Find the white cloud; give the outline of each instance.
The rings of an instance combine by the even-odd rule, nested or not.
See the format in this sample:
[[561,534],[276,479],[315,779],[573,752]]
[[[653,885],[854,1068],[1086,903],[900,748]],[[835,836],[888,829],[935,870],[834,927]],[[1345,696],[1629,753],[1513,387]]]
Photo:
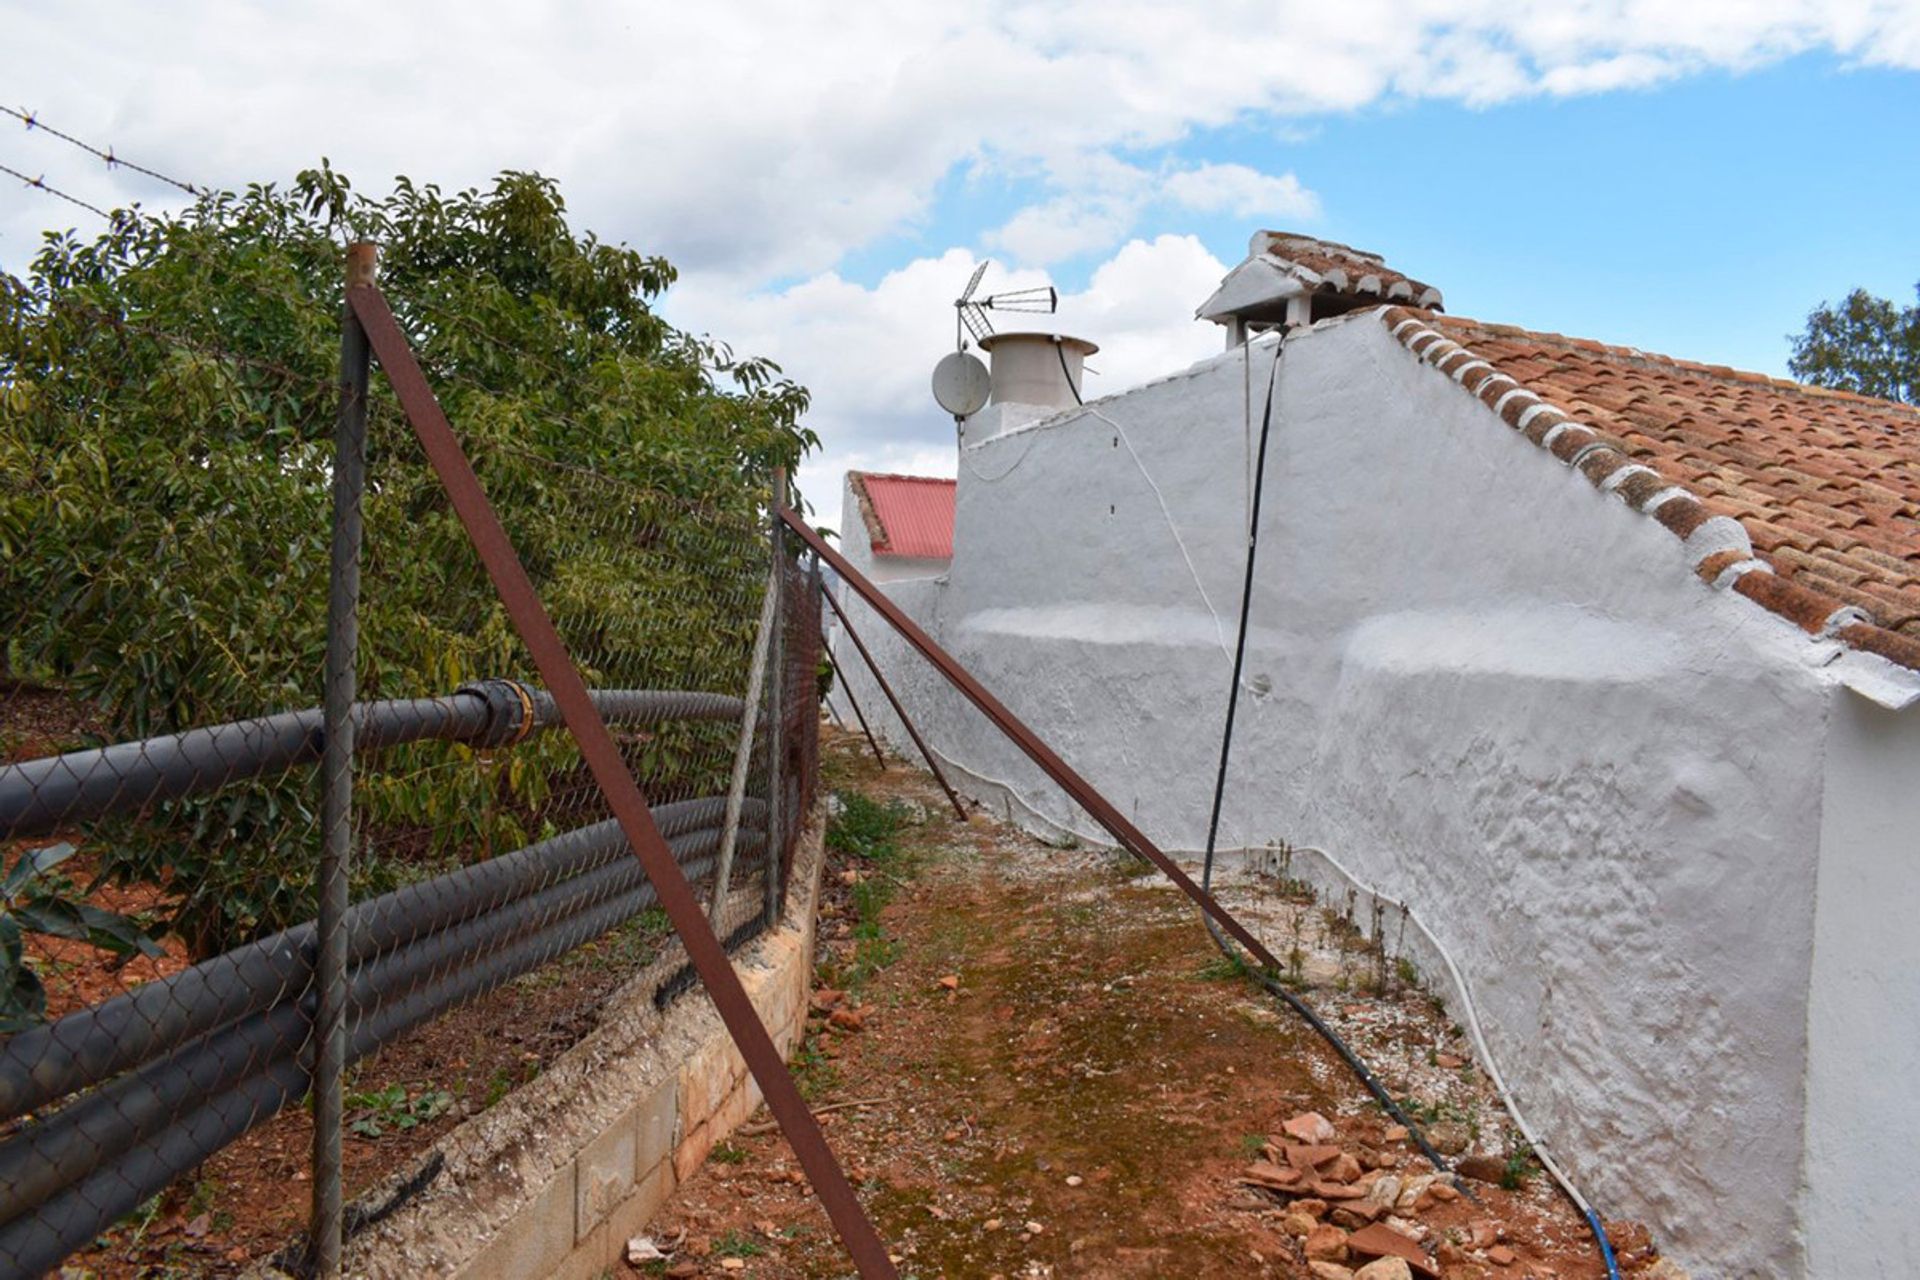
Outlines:
[[1178,206],[1203,212],[1230,213],[1241,218],[1282,217],[1313,219],[1319,215],[1319,200],[1291,173],[1275,176],[1237,163],[1217,164],[1208,163],[1169,175],[1164,181],[1163,194]]
[[[670,256],[685,274],[668,307],[678,320],[780,360],[817,394],[813,421],[829,451],[807,474],[820,477],[854,459],[916,467],[948,449],[951,428],[926,401],[925,373],[951,342],[951,298],[973,260],[962,248],[908,263],[867,289],[833,274],[849,253],[926,224],[942,182],[967,171],[1013,180],[1029,202],[996,230],[955,234],[1030,264],[1110,252],[1087,293],[1063,303],[1061,324],[1102,342],[1100,390],[1172,368],[1218,344],[1212,329],[1186,319],[1222,270],[1192,239],[1128,240],[1154,212],[1310,220],[1313,176],[1205,162],[1209,130],[1254,125],[1279,139],[1369,104],[1435,98],[1480,104],[1631,88],[1709,69],[1738,71],[1818,49],[1851,63],[1920,69],[1920,6],[1909,0],[1356,0],[1219,0],[1201,7],[1123,0],[930,6],[748,0],[644,7],[604,0],[561,5],[483,0],[295,6],[207,0],[189,9],[113,0],[58,5],[0,0],[11,102],[181,178],[226,185],[285,178],[324,155],[368,189],[401,172],[450,187],[484,182],[503,167],[538,169],[560,180],[578,226]],[[102,204],[173,196],[125,169],[111,173],[48,138],[0,128],[0,160]],[[0,264],[20,266],[42,227],[90,220],[42,195],[0,181]],[[1041,280],[1024,270],[999,287]]]
[[[560,179],[583,223],[669,255],[689,270],[722,271],[748,282],[829,268],[847,252],[924,218],[938,183],[958,166],[982,163],[1046,174],[1036,205],[1003,233],[1042,261],[1101,237],[1071,235],[1076,219],[1125,224],[1124,199],[1077,182],[1076,159],[1122,157],[1160,174],[1164,151],[1220,125],[1348,111],[1382,99],[1438,97],[1481,103],[1643,84],[1702,68],[1741,69],[1818,48],[1859,63],[1920,67],[1920,7],[1907,0],[1494,1],[1490,0],[1224,0],[1201,7],[1132,0],[1031,5],[1012,0],[959,7],[746,1],[692,5],[350,2],[312,8],[210,0],[188,10],[123,1],[55,6],[0,0],[9,50],[9,98],[182,177],[225,184],[284,176],[324,154],[369,186],[398,171],[452,185],[483,181],[504,166],[540,168]],[[0,162],[61,181],[89,200],[166,195],[134,174],[96,172],[46,138],[0,137]],[[0,197],[0,260],[18,263],[37,229],[68,215],[45,196],[15,190]],[[1289,194],[1276,176],[1244,198],[1271,201]]]
[[[737,299],[725,288],[691,279],[674,289],[668,314],[693,330],[728,324],[727,336],[741,349],[762,352],[804,376],[814,398],[809,424],[822,436],[823,449],[804,464],[796,480],[828,524],[838,518],[840,476],[849,468],[952,475],[955,463],[954,425],[932,402],[928,381],[934,363],[954,345],[954,299],[975,264],[973,255],[958,247],[935,257],[914,260],[867,289],[829,272],[781,289]],[[1218,327],[1192,320],[1193,310],[1217,284],[1226,268],[1192,237],[1167,235],[1128,243],[1094,271],[1084,292],[1062,295],[1054,327],[1095,340],[1102,350],[1090,363],[1089,395],[1107,395],[1185,366],[1221,348]],[[987,292],[1047,284],[1046,275],[1030,270],[996,271],[982,285]]]
[[1279,217],[1311,221],[1319,212],[1319,199],[1292,174],[1271,175],[1238,163],[1167,164],[1156,172],[1109,157],[1086,157],[1064,172],[1056,166],[1054,184],[1069,189],[1063,194],[1026,206],[1001,226],[984,234],[984,244],[1025,265],[1046,265],[1113,248],[1128,237],[1151,211],[1226,213],[1245,218]]

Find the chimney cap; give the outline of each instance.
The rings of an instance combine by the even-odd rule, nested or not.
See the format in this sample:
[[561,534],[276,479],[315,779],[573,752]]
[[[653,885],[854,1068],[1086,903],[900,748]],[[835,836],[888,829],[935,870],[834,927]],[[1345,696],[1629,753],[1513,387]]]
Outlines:
[[1053,332],[1000,332],[983,337],[977,345],[990,353],[991,365],[992,403],[1036,406],[1044,408],[1068,408],[1083,402],[1081,387],[1085,359],[1099,350],[1095,343],[1074,336]]
[[1304,323],[1365,306],[1395,302],[1436,311],[1444,309],[1441,291],[1388,266],[1380,255],[1335,242],[1285,231],[1261,230],[1251,236],[1248,257],[1225,276],[1217,290],[1198,309],[1195,316],[1233,327]]
[[1078,337],[1057,332],[1035,331],[1006,331],[992,333],[979,340],[977,344],[981,349],[991,353],[997,345],[1018,340],[1023,341],[1043,340],[1068,346],[1070,350],[1076,351],[1083,357],[1097,353],[1099,348],[1095,343]]

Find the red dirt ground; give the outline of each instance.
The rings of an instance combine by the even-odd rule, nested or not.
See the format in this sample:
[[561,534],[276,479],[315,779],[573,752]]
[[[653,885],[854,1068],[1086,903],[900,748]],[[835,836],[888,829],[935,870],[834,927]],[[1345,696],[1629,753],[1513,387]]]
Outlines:
[[[1387,1120],[1323,1042],[1221,963],[1191,909],[1171,887],[1100,852],[1055,848],[978,818],[964,826],[950,819],[927,778],[896,765],[885,774],[841,737],[824,751],[830,784],[910,800],[924,820],[899,835],[915,866],[880,917],[894,958],[845,997],[864,1017],[861,1031],[839,1031],[817,1013],[796,1066],[834,1147],[906,1276],[1312,1277],[1286,1196],[1241,1180],[1261,1154],[1285,1161],[1282,1123],[1307,1110],[1331,1119],[1342,1147],[1404,1179],[1432,1171],[1407,1142],[1387,1140]],[[679,1190],[648,1230],[652,1240],[675,1246],[670,1259],[626,1267],[626,1275],[820,1277],[847,1275],[849,1265],[783,1140],[761,1113]],[[1448,1247],[1448,1279],[1604,1276],[1587,1231],[1572,1209],[1536,1171],[1515,1191],[1469,1181],[1477,1205],[1446,1188],[1402,1217]],[[877,874],[831,852],[822,921],[821,984],[838,990],[856,968],[848,877]],[[1336,997],[1355,1016],[1371,997]]]

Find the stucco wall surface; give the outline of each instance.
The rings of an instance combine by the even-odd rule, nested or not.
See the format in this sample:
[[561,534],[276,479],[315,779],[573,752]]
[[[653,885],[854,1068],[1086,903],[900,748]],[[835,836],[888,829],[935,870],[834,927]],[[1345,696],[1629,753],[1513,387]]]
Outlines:
[[1809,1275],[1903,1278],[1920,1266],[1920,1213],[1915,1212],[1911,1168],[1914,1152],[1920,1151],[1920,847],[1920,714],[1885,710],[1848,695],[1837,698],[1826,776],[1810,1009],[1805,1209]]
[[[1788,624],[1692,576],[1672,536],[1504,427],[1484,406],[1394,342],[1374,314],[1362,314],[1295,334],[1278,375],[1245,681],[1222,842],[1316,844],[1426,918],[1467,976],[1500,1066],[1533,1123],[1603,1212],[1648,1219],[1673,1253],[1705,1275],[1800,1275],[1799,1187],[1816,861],[1821,846],[1826,726],[1841,697],[1816,648]],[[955,557],[947,574],[887,590],[1082,773],[1170,850],[1201,847],[1218,755],[1245,548],[1246,482],[1275,345],[1271,340],[1209,360],[1178,376],[1035,423],[970,428],[960,467]],[[973,793],[1033,825],[1099,838],[1089,821],[866,611],[854,615],[928,738]],[[845,672],[878,727],[891,724],[860,672]]]

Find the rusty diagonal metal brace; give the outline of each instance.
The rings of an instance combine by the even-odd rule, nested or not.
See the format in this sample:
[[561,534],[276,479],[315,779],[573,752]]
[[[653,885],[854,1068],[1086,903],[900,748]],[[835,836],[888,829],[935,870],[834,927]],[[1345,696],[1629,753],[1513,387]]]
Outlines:
[[863,1280],[897,1280],[896,1270],[760,1020],[690,886],[659,833],[646,800],[593,703],[579,671],[547,613],[382,293],[370,283],[348,288],[348,298],[391,385],[537,669],[690,958]]
[[930,661],[953,686],[971,702],[1128,851],[1154,865],[1252,955],[1260,966],[1279,973],[1281,964],[1260,941],[1039,738],[893,602],[838,554],[790,508],[783,508],[779,516],[915,649]]
[[[876,759],[883,771],[887,768],[887,760],[853,694],[849,682],[842,677],[836,683],[838,689],[845,697]],[[839,665],[833,654],[831,645],[826,643],[823,635],[823,644],[830,660],[834,660],[835,673],[839,673]],[[824,595],[827,591],[823,584],[821,590]],[[828,704],[830,712],[832,708],[830,698]]]
[[964,822],[967,816],[962,803],[942,772],[932,753],[883,675],[840,604],[823,585],[821,592],[846,631],[877,683],[950,801],[957,817]]

